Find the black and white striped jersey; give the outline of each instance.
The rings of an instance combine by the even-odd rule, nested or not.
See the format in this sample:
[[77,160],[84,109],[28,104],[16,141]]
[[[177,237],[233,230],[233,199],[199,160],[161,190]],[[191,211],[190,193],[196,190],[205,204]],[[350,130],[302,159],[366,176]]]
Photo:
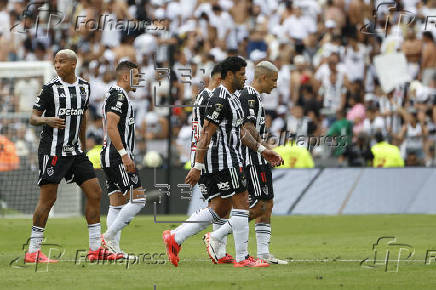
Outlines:
[[118,125],[118,131],[124,148],[128,153],[132,160],[134,159],[134,155],[133,155],[135,143],[135,121],[133,108],[126,91],[120,87],[115,85],[111,87],[105,95],[105,100],[102,108],[104,120],[103,119],[104,139],[101,157],[102,167],[110,167],[110,163],[111,155],[115,154],[118,155],[118,151],[112,143],[110,138],[107,133],[107,113],[110,112],[117,114],[120,118]]
[[[209,99],[212,94],[211,90],[205,87],[197,96],[196,101],[195,99],[192,115],[192,129],[191,152],[191,166],[193,167],[195,163],[195,155],[200,134],[202,128],[204,123],[204,119],[206,111],[206,107],[208,103]],[[205,159],[205,167],[207,162]]]
[[230,94],[228,90],[222,84],[213,91],[206,109],[205,119],[218,126],[216,132],[211,139],[205,160],[206,173],[213,173],[230,168],[241,168],[243,165],[243,161],[241,147],[240,129],[244,119],[244,113],[239,98],[233,94]]
[[[244,111],[244,122],[251,122],[254,124],[257,131],[262,138],[266,137],[265,116],[265,111],[262,102],[260,94],[253,88],[249,86],[245,86],[244,89],[238,92],[239,97],[242,107]],[[246,146],[242,145],[242,150],[245,162],[243,166],[256,165],[265,165],[269,163],[257,152],[250,149]]]
[[89,104],[90,88],[90,83],[79,77],[76,78],[76,82],[71,84],[64,82],[60,77],[56,77],[43,86],[41,93],[37,97],[33,109],[44,112],[44,117],[57,117],[65,119],[65,129],[53,128],[46,124],[43,127],[38,153],[43,155],[58,156],[74,156],[83,152],[79,140],[79,132],[80,124]]

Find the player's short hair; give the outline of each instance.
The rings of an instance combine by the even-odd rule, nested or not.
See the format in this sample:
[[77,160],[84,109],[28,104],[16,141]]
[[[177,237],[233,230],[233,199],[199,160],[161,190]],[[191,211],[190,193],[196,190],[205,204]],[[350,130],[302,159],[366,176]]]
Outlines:
[[431,31],[424,31],[422,36],[426,38],[427,38],[432,41],[434,40],[433,35]]
[[272,63],[268,61],[262,61],[256,65],[255,68],[255,78],[259,77],[263,75],[268,75],[268,76],[273,72],[277,72],[279,71],[277,67]]
[[220,64],[216,64],[213,68],[211,72],[210,77],[214,77],[212,76],[216,74],[216,73],[220,73],[220,75],[222,70]]
[[247,66],[247,62],[242,58],[238,56],[231,56],[229,57],[228,57],[220,63],[221,69],[221,76],[224,80],[226,78],[228,70],[234,72],[241,70],[242,67],[246,67]]
[[68,57],[69,59],[77,61],[77,55],[73,50],[69,49],[63,49],[59,50],[56,54],[56,55],[61,54],[62,54]]
[[117,74],[118,73],[122,71],[128,70],[130,71],[131,69],[138,68],[138,65],[130,61],[126,60],[119,63],[116,69]]

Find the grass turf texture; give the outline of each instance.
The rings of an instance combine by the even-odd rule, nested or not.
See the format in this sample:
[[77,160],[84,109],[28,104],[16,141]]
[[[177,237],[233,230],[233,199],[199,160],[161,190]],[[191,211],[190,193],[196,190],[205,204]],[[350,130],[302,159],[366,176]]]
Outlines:
[[[273,216],[271,252],[280,258],[290,258],[290,265],[272,265],[265,269],[235,268],[231,265],[213,265],[208,258],[201,238],[205,231],[187,240],[182,246],[179,267],[175,267],[165,260],[165,264],[156,254],[153,265],[150,256],[127,269],[125,264],[106,264],[74,263],[76,250],[88,248],[88,233],[84,218],[64,219],[50,219],[46,231],[47,243],[59,244],[66,250],[62,260],[70,260],[49,265],[48,269],[41,263],[36,273],[35,266],[28,265],[24,268],[19,267],[23,262],[17,262],[14,267],[9,266],[10,262],[18,256],[23,257],[21,248],[30,233],[31,220],[13,219],[0,219],[0,265],[1,289],[100,289],[153,289],[155,284],[157,289],[420,289],[434,289],[436,285],[436,262],[425,265],[426,250],[436,249],[434,234],[435,215],[374,215],[370,216]],[[153,218],[149,216],[141,216],[134,219],[130,225],[122,232],[121,245],[124,250],[138,255],[142,253],[165,253],[164,245],[162,241],[162,231],[175,225],[153,223]],[[385,272],[384,265],[378,265],[374,268],[362,267],[359,261],[368,257],[372,261],[374,256],[372,246],[380,236],[395,236],[398,243],[404,243],[412,246],[415,250],[414,256],[399,264],[398,272]],[[252,255],[256,255],[256,246],[253,222],[251,222],[249,248]],[[162,216],[158,220],[180,220],[184,217]],[[233,238],[229,238],[228,252],[234,254]],[[380,255],[382,263],[386,251],[381,249]],[[398,251],[392,251],[391,256],[397,255]],[[408,253],[404,253],[400,258],[405,259]]]

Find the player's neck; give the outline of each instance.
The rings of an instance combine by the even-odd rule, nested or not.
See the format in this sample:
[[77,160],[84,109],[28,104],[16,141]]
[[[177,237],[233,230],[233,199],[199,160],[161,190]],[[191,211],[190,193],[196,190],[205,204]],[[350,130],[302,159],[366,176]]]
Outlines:
[[76,82],[77,78],[75,74],[73,74],[63,77],[59,77],[63,80],[61,81],[72,84]]
[[225,81],[222,81],[221,85],[225,87],[229,92],[230,94],[234,94],[235,90],[229,81],[223,80]]
[[255,89],[258,93],[262,93],[261,87],[259,83],[255,80],[251,85],[251,87]]
[[130,89],[130,87],[126,84],[121,82],[117,82],[117,86],[118,86],[124,89],[126,93],[128,93]]

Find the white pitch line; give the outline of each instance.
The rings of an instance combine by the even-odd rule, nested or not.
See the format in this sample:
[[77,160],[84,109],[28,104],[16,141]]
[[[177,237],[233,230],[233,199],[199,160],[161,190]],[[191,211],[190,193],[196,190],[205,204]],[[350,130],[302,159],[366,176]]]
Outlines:
[[[329,260],[315,259],[283,259],[291,263],[299,263],[299,262],[303,263],[307,262],[308,263],[316,262],[323,263],[350,262],[362,262],[362,260],[348,259]],[[181,261],[192,262],[208,262],[211,260],[209,259],[181,259]],[[425,260],[393,260],[391,262],[421,262],[423,263],[427,261]],[[166,260],[148,260],[137,263],[139,264],[152,264],[149,262],[160,262],[164,261],[169,262]],[[85,263],[93,264],[97,264],[97,262],[90,262],[82,260],[80,260],[80,264]],[[61,262],[76,262],[76,260],[64,260],[62,259],[58,261]],[[112,261],[108,261],[106,259],[104,264],[117,264]],[[376,264],[382,264],[383,261],[380,261]],[[103,260],[100,260],[100,264],[103,264]],[[368,264],[372,264],[372,261],[368,261]],[[123,264],[119,263],[117,263],[121,265]],[[132,265],[134,265],[133,262]],[[132,262],[134,261],[129,261]]]

